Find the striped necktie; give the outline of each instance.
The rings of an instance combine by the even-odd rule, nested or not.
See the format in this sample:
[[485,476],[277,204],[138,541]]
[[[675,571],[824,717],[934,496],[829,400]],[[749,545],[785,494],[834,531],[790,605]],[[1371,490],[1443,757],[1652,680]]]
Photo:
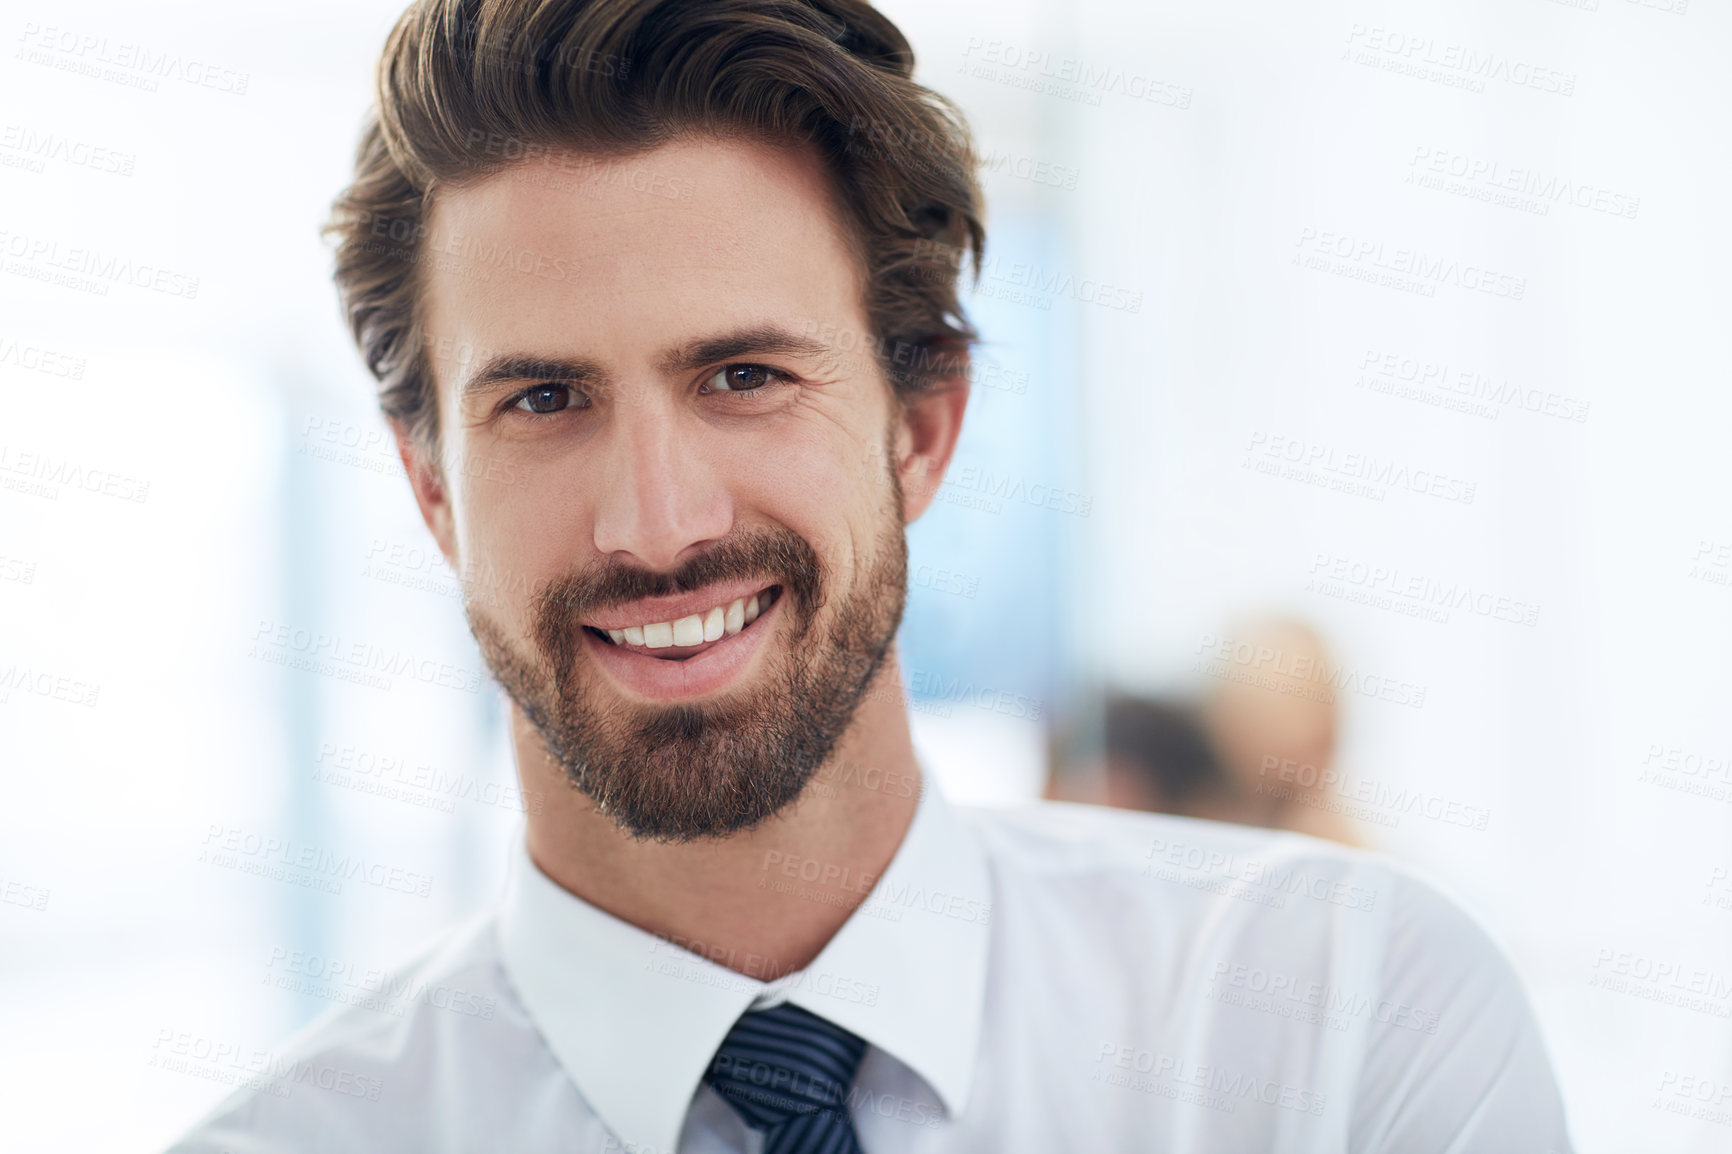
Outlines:
[[744,1013],[723,1041],[703,1079],[732,1106],[749,1127],[765,1132],[764,1154],[862,1154],[848,1111],[848,1091],[867,1045],[863,1039],[789,1002],[769,1009]]

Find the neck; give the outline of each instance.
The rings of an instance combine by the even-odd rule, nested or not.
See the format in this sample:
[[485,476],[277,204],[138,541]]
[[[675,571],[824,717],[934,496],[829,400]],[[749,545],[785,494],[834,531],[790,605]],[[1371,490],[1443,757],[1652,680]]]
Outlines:
[[723,838],[672,845],[635,839],[598,811],[590,798],[572,786],[521,712],[512,709],[513,740],[524,794],[547,799],[540,812],[528,816],[528,849],[533,862],[559,886],[614,916],[751,977],[766,981],[807,966],[842,926],[892,859],[913,819],[921,788],[894,649],[861,701],[848,731],[796,802],[758,827]]

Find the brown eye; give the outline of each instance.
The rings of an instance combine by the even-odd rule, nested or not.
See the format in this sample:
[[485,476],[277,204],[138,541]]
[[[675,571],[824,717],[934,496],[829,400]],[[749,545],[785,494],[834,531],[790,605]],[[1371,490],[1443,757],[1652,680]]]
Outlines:
[[706,382],[711,391],[751,391],[769,384],[777,378],[778,374],[764,366],[748,364],[737,364],[723,367]]
[[550,383],[536,386],[526,391],[514,407],[538,414],[551,414],[571,406],[572,400],[571,391],[567,386]]

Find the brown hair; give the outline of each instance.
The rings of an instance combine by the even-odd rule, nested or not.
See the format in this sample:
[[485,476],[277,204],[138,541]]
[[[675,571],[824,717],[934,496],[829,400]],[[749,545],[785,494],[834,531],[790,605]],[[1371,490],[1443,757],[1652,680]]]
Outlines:
[[742,136],[814,148],[828,166],[862,266],[871,347],[897,395],[906,399],[961,368],[977,334],[960,309],[956,282],[969,252],[977,272],[985,239],[974,152],[965,125],[948,101],[913,82],[914,54],[898,28],[862,0],[415,0],[387,40],[378,75],[378,108],[362,132],[354,181],[336,202],[327,232],[338,238],[335,278],[347,320],[379,388],[381,408],[426,447],[438,445],[437,401],[417,305],[426,214],[437,187],[488,175],[527,157],[572,152],[607,158],[650,149],[690,131]]

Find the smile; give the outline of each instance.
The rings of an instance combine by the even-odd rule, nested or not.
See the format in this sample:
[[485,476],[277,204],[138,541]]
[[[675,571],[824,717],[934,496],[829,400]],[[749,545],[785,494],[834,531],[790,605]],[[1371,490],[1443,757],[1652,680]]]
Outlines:
[[625,624],[619,616],[640,618],[657,610],[650,606],[635,612],[629,607],[618,611],[603,623],[585,624],[586,632],[616,648],[653,656],[662,660],[683,660],[705,652],[717,643],[735,636],[750,626],[780,598],[781,586],[771,585],[704,609],[661,620]]
[[584,647],[598,669],[629,697],[667,704],[712,696],[749,681],[773,644],[784,609],[783,586],[764,584],[761,578],[716,584],[690,593],[644,600],[602,611],[583,624]]

